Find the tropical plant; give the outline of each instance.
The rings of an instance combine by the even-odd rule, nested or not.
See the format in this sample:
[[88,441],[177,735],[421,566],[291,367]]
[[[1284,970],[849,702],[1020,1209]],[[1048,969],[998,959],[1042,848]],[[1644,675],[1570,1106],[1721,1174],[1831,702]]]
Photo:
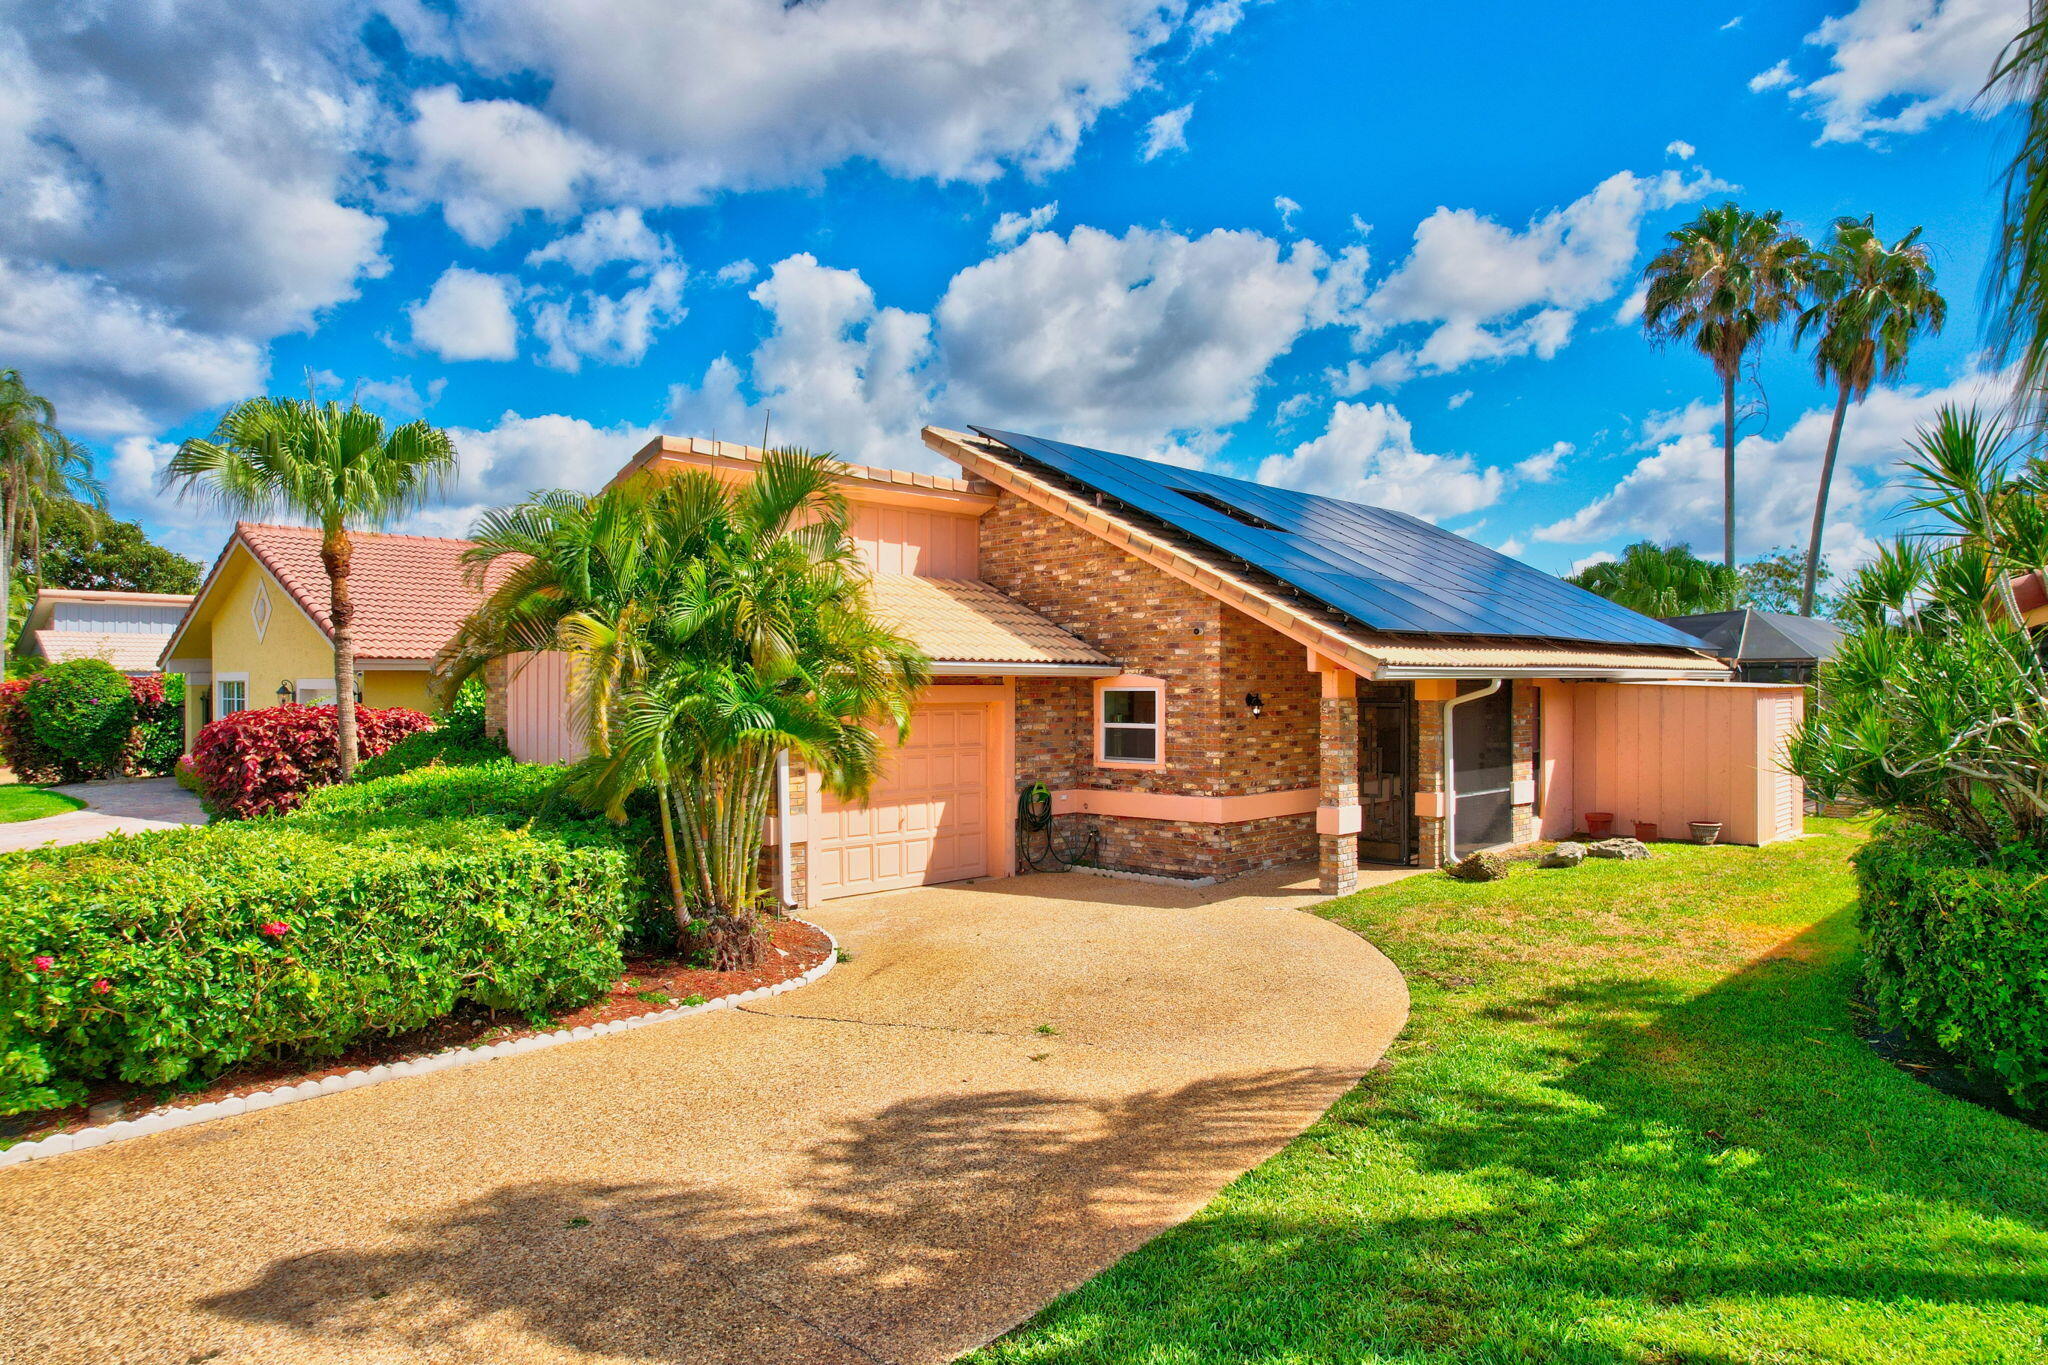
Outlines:
[[288,514],[316,523],[322,534],[320,557],[328,580],[338,715],[336,738],[340,779],[348,780],[358,755],[354,630],[355,608],[349,585],[353,530],[379,526],[419,506],[455,471],[455,446],[445,432],[416,420],[387,433],[382,418],[352,403],[346,410],[332,402],[266,397],[243,402],[226,411],[211,438],[186,440],[164,473],[166,486],[203,497],[233,515]]
[[18,370],[0,370],[0,675],[4,675],[12,634],[16,587],[14,573],[18,558],[38,546],[43,515],[54,505],[82,497],[97,503],[103,498],[89,453],[56,428],[53,404],[28,388]]
[[1946,301],[1934,287],[1934,268],[1917,226],[1889,246],[1876,231],[1873,218],[1838,218],[1825,245],[1811,257],[1807,274],[1811,301],[1796,320],[1795,339],[1814,334],[1813,365],[1819,381],[1836,385],[1836,400],[1820,476],[1799,607],[1800,615],[1813,616],[1826,510],[1846,415],[1851,402],[1861,402],[1877,379],[1894,377],[1904,368],[1913,339],[1920,333],[1939,333],[1946,317]]
[[1722,386],[1724,478],[1724,565],[1732,570],[1735,564],[1736,492],[1736,385],[1744,361],[1777,323],[1797,310],[1810,249],[1805,239],[1784,229],[1780,212],[1750,213],[1731,201],[1702,211],[1694,220],[1666,235],[1668,245],[1646,265],[1643,326],[1655,342],[1682,341],[1709,359]]
[[84,503],[65,501],[52,505],[42,518],[41,543],[32,550],[32,569],[38,586],[109,591],[187,594],[197,591],[203,566],[152,541],[137,523],[117,520]]
[[2048,674],[2015,600],[2011,580],[2048,560],[2048,517],[2042,514],[2042,490],[2013,474],[2014,454],[2001,423],[1975,412],[1946,408],[1915,439],[1907,465],[1917,488],[1910,507],[1935,519],[1937,528],[1887,550],[1857,575],[1843,595],[1844,640],[1817,677],[1821,703],[1794,735],[1788,753],[1791,766],[1826,797],[1851,796],[1966,841],[1989,855],[2012,843],[2048,848]]
[[1700,614],[1734,609],[1741,586],[1738,571],[1700,559],[1684,544],[1662,546],[1646,541],[1628,545],[1619,559],[1593,564],[1568,578],[1571,583],[1646,615],[1660,617]]
[[876,621],[831,457],[781,449],[769,452],[753,479],[731,484],[701,470],[668,479],[644,476],[589,498],[554,492],[482,519],[467,558],[480,575],[503,569],[503,578],[437,661],[437,687],[445,692],[492,660],[536,650],[563,650],[571,660],[571,702],[590,751],[571,773],[571,795],[618,818],[635,795],[649,791],[657,808],[672,909],[681,930],[702,933],[720,970],[752,965],[760,949],[759,851],[779,756],[801,762],[838,795],[864,796],[882,759],[878,725],[905,731],[912,695],[928,680],[928,662],[912,644]]
[[2018,402],[2039,417],[2048,417],[2048,0],[2029,0],[2026,24],[2002,52],[1986,84],[1985,94],[1997,93],[2020,106],[2019,137],[2004,176],[2001,214],[1988,276],[1987,298],[1989,325],[1997,351],[2003,359],[2017,360]]
[[[1739,568],[1740,584],[1737,606],[1765,612],[1796,614],[1799,609],[1808,561],[1806,553],[1783,547],[1775,548],[1746,562]],[[1833,616],[1838,605],[1834,597],[1818,596],[1814,600],[1814,611],[1823,616]],[[1826,585],[1834,579],[1833,573],[1824,556],[1817,566],[1816,585]]]

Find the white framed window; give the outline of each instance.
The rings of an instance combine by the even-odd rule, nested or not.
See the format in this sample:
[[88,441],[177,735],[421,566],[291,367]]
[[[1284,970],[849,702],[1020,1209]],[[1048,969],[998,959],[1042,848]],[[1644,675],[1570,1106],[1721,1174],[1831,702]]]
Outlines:
[[303,705],[331,705],[336,703],[336,689],[332,678],[301,678],[296,680],[294,701]]
[[1164,685],[1159,680],[1125,676],[1104,680],[1096,690],[1097,763],[1104,766],[1157,767],[1163,764],[1164,732]]
[[248,709],[247,685],[249,676],[245,673],[219,675],[215,681],[216,698],[215,713],[217,718]]

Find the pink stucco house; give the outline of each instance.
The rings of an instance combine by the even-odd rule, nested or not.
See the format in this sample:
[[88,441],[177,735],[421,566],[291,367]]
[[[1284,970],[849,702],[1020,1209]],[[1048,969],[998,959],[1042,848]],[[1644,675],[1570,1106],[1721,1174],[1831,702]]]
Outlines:
[[[1798,686],[1740,684],[1698,641],[1410,516],[1008,433],[926,428],[924,442],[959,468],[954,477],[848,465],[843,477],[879,606],[936,661],[910,737],[865,805],[837,802],[799,774],[775,839],[790,895],[798,904],[925,883],[1010,875],[1019,868],[1018,795],[1040,783],[1051,793],[1054,852],[1112,870],[1204,881],[1311,861],[1331,894],[1355,887],[1361,861],[1430,866],[1473,849],[1570,835],[1595,811],[1684,838],[1688,821],[1719,820],[1726,841],[1765,844],[1800,832],[1800,787],[1777,757],[1803,703]],[[582,751],[567,715],[562,660],[534,655],[492,675],[493,712],[517,757],[560,762]],[[745,478],[762,451],[729,443],[658,438],[620,472],[701,467]]]

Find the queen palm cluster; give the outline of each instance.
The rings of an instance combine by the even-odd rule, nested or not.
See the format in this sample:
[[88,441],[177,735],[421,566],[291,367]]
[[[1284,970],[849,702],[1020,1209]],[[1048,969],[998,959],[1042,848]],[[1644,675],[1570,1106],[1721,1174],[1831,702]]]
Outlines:
[[752,965],[760,951],[760,914],[769,897],[759,873],[759,850],[773,801],[777,755],[788,754],[845,798],[863,797],[880,771],[886,732],[906,733],[913,696],[929,679],[929,661],[914,645],[875,618],[832,458],[796,450],[770,451],[752,479],[732,481],[698,470],[671,477],[643,474],[588,497],[557,490],[484,516],[475,529],[468,563],[494,586],[437,661],[436,686],[448,694],[493,660],[515,669],[526,655],[558,649],[570,658],[570,706],[590,750],[570,774],[569,794],[616,817],[642,792],[651,795],[661,831],[671,907],[681,930],[703,935],[722,971]]

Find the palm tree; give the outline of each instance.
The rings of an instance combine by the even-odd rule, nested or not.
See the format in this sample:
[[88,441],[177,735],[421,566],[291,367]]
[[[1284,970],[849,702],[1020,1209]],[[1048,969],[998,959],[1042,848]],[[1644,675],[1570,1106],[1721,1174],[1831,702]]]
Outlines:
[[1735,386],[1745,357],[1762,342],[1772,326],[1797,307],[1810,248],[1803,238],[1784,231],[1780,212],[1749,213],[1731,201],[1708,209],[1666,237],[1669,245],[1649,262],[1643,316],[1645,331],[1657,342],[1684,341],[1710,360],[1722,385],[1724,473],[1724,564],[1732,569],[1735,563]]
[[2002,212],[1987,282],[1987,318],[2000,358],[2017,358],[2017,402],[2040,418],[2048,418],[2048,0],[2029,0],[2027,23],[2002,52],[1986,84],[1984,93],[2001,92],[2021,106],[2020,136],[2004,177]]
[[354,632],[355,610],[349,584],[353,546],[351,530],[378,527],[420,506],[455,471],[455,447],[445,432],[416,420],[387,433],[381,418],[353,403],[345,409],[330,401],[265,397],[239,403],[224,413],[211,438],[184,441],[165,471],[164,485],[204,497],[233,516],[293,515],[315,523],[322,533],[321,560],[329,581],[336,690],[338,759],[341,781],[351,777],[357,759]]
[[1700,559],[1684,543],[1663,547],[1647,541],[1627,546],[1620,559],[1591,565],[1567,580],[1642,614],[1657,617],[1691,615],[1734,609],[1741,586],[1738,571]]
[[42,516],[56,503],[80,497],[98,506],[103,497],[89,452],[56,429],[53,404],[28,388],[18,370],[0,370],[0,676],[4,676],[11,637],[15,563],[23,550],[39,547]]
[[505,575],[437,661],[436,687],[450,691],[492,658],[556,648],[571,656],[571,699],[591,752],[570,774],[569,793],[617,818],[635,793],[653,791],[660,823],[673,913],[684,931],[701,928],[721,969],[749,965],[759,952],[759,849],[779,754],[802,761],[838,795],[857,799],[871,786],[883,754],[874,727],[893,725],[902,736],[915,692],[929,680],[926,657],[869,613],[867,583],[830,457],[771,451],[752,480],[734,485],[699,470],[668,480],[645,476],[586,499],[554,492],[481,520],[468,557],[474,571]]
[[1861,219],[1837,218],[1826,246],[1811,258],[1807,282],[1813,302],[1798,317],[1794,339],[1817,333],[1812,362],[1819,380],[1836,384],[1836,402],[1819,482],[1800,603],[1800,615],[1812,616],[1821,554],[1824,520],[1847,409],[1852,401],[1861,402],[1878,378],[1891,378],[1903,370],[1913,338],[1921,332],[1938,333],[1945,321],[1946,301],[1934,287],[1934,272],[1918,226],[1889,247],[1877,233],[1871,215]]

